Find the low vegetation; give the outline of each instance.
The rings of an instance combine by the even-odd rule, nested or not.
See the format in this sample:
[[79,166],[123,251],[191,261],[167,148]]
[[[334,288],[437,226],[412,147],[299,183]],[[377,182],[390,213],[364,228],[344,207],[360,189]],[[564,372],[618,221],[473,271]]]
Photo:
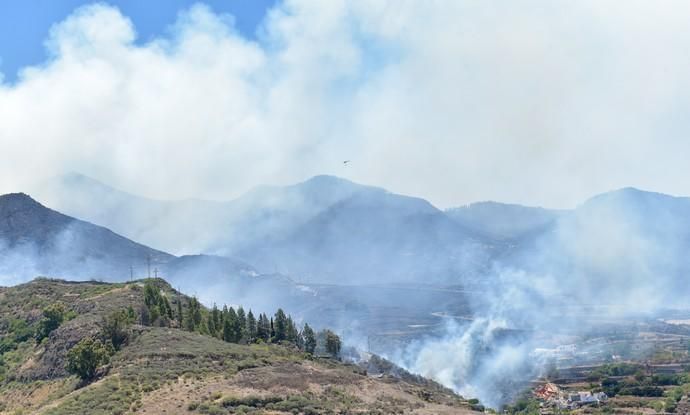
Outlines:
[[306,324],[299,328],[291,316],[279,309],[272,315],[226,306],[205,308],[195,298],[181,295],[159,278],[120,284],[106,284],[95,282],[73,283],[57,280],[39,279],[16,287],[0,289],[0,413],[81,414],[170,413],[343,413],[389,413],[387,407],[399,412],[413,413],[427,407],[435,409],[423,413],[461,413],[469,410],[469,405],[451,392],[431,382],[397,377],[372,378],[360,367],[339,362],[342,341],[333,331],[316,331]]

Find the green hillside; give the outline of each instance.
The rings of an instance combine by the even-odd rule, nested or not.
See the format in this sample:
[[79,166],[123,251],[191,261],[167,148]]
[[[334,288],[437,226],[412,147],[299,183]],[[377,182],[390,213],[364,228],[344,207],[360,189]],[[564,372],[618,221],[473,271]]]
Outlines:
[[176,292],[164,280],[156,279],[117,284],[38,279],[29,283],[0,289],[0,414],[59,414],[192,413],[212,414],[241,413],[300,414],[356,413],[379,414],[399,413],[444,414],[471,412],[470,405],[457,395],[435,383],[399,370],[389,371],[379,358],[359,365],[344,362],[336,356],[339,351],[332,343],[338,338],[328,331],[315,334],[315,351],[303,337],[303,329],[280,311],[269,317],[276,327],[265,337],[249,327],[243,309],[206,309],[193,299]]

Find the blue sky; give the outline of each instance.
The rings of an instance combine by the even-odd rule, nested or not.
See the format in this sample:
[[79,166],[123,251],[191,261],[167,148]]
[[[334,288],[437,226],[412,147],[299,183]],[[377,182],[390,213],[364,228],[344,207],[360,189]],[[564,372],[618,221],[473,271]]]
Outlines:
[[[28,65],[38,64],[45,60],[46,54],[44,42],[52,25],[63,20],[74,11],[77,7],[95,2],[82,0],[22,0],[0,2],[0,70],[3,74],[5,81],[14,82],[19,69]],[[191,0],[112,0],[104,3],[116,6],[133,21],[137,31],[137,42],[141,43],[166,32],[166,27],[175,22],[178,11],[186,9],[199,1]],[[254,37],[256,29],[268,9],[275,4],[277,0],[208,0],[203,2],[215,12],[232,14],[235,18],[235,26],[246,37]]]

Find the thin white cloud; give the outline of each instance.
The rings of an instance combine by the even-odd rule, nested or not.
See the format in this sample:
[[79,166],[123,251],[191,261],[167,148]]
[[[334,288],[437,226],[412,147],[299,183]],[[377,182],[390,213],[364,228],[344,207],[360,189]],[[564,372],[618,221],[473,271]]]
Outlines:
[[568,207],[597,192],[627,185],[689,195],[689,117],[690,32],[685,29],[690,13],[688,2],[516,2],[310,1],[292,0],[280,5],[267,16],[258,41],[248,40],[234,30],[231,16],[218,16],[201,4],[183,12],[170,34],[143,45],[135,44],[135,26],[115,8],[101,4],[83,7],[52,29],[47,44],[52,58],[40,66],[25,69],[16,85],[0,85],[0,191],[25,190],[32,181],[68,170],[81,171],[127,189],[155,197],[231,197],[259,183],[287,183],[325,172],[422,196],[441,206],[492,199]]

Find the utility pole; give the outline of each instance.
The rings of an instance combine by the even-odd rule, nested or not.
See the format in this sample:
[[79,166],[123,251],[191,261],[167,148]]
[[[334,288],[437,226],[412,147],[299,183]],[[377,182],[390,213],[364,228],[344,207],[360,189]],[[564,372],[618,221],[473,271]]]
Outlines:
[[158,269],[156,268],[154,268],[154,274],[155,278],[158,278]]
[[151,256],[149,253],[147,256],[147,263],[148,277],[150,280],[151,276]]
[[134,281],[133,280],[133,267],[134,266],[130,265],[130,282]]

